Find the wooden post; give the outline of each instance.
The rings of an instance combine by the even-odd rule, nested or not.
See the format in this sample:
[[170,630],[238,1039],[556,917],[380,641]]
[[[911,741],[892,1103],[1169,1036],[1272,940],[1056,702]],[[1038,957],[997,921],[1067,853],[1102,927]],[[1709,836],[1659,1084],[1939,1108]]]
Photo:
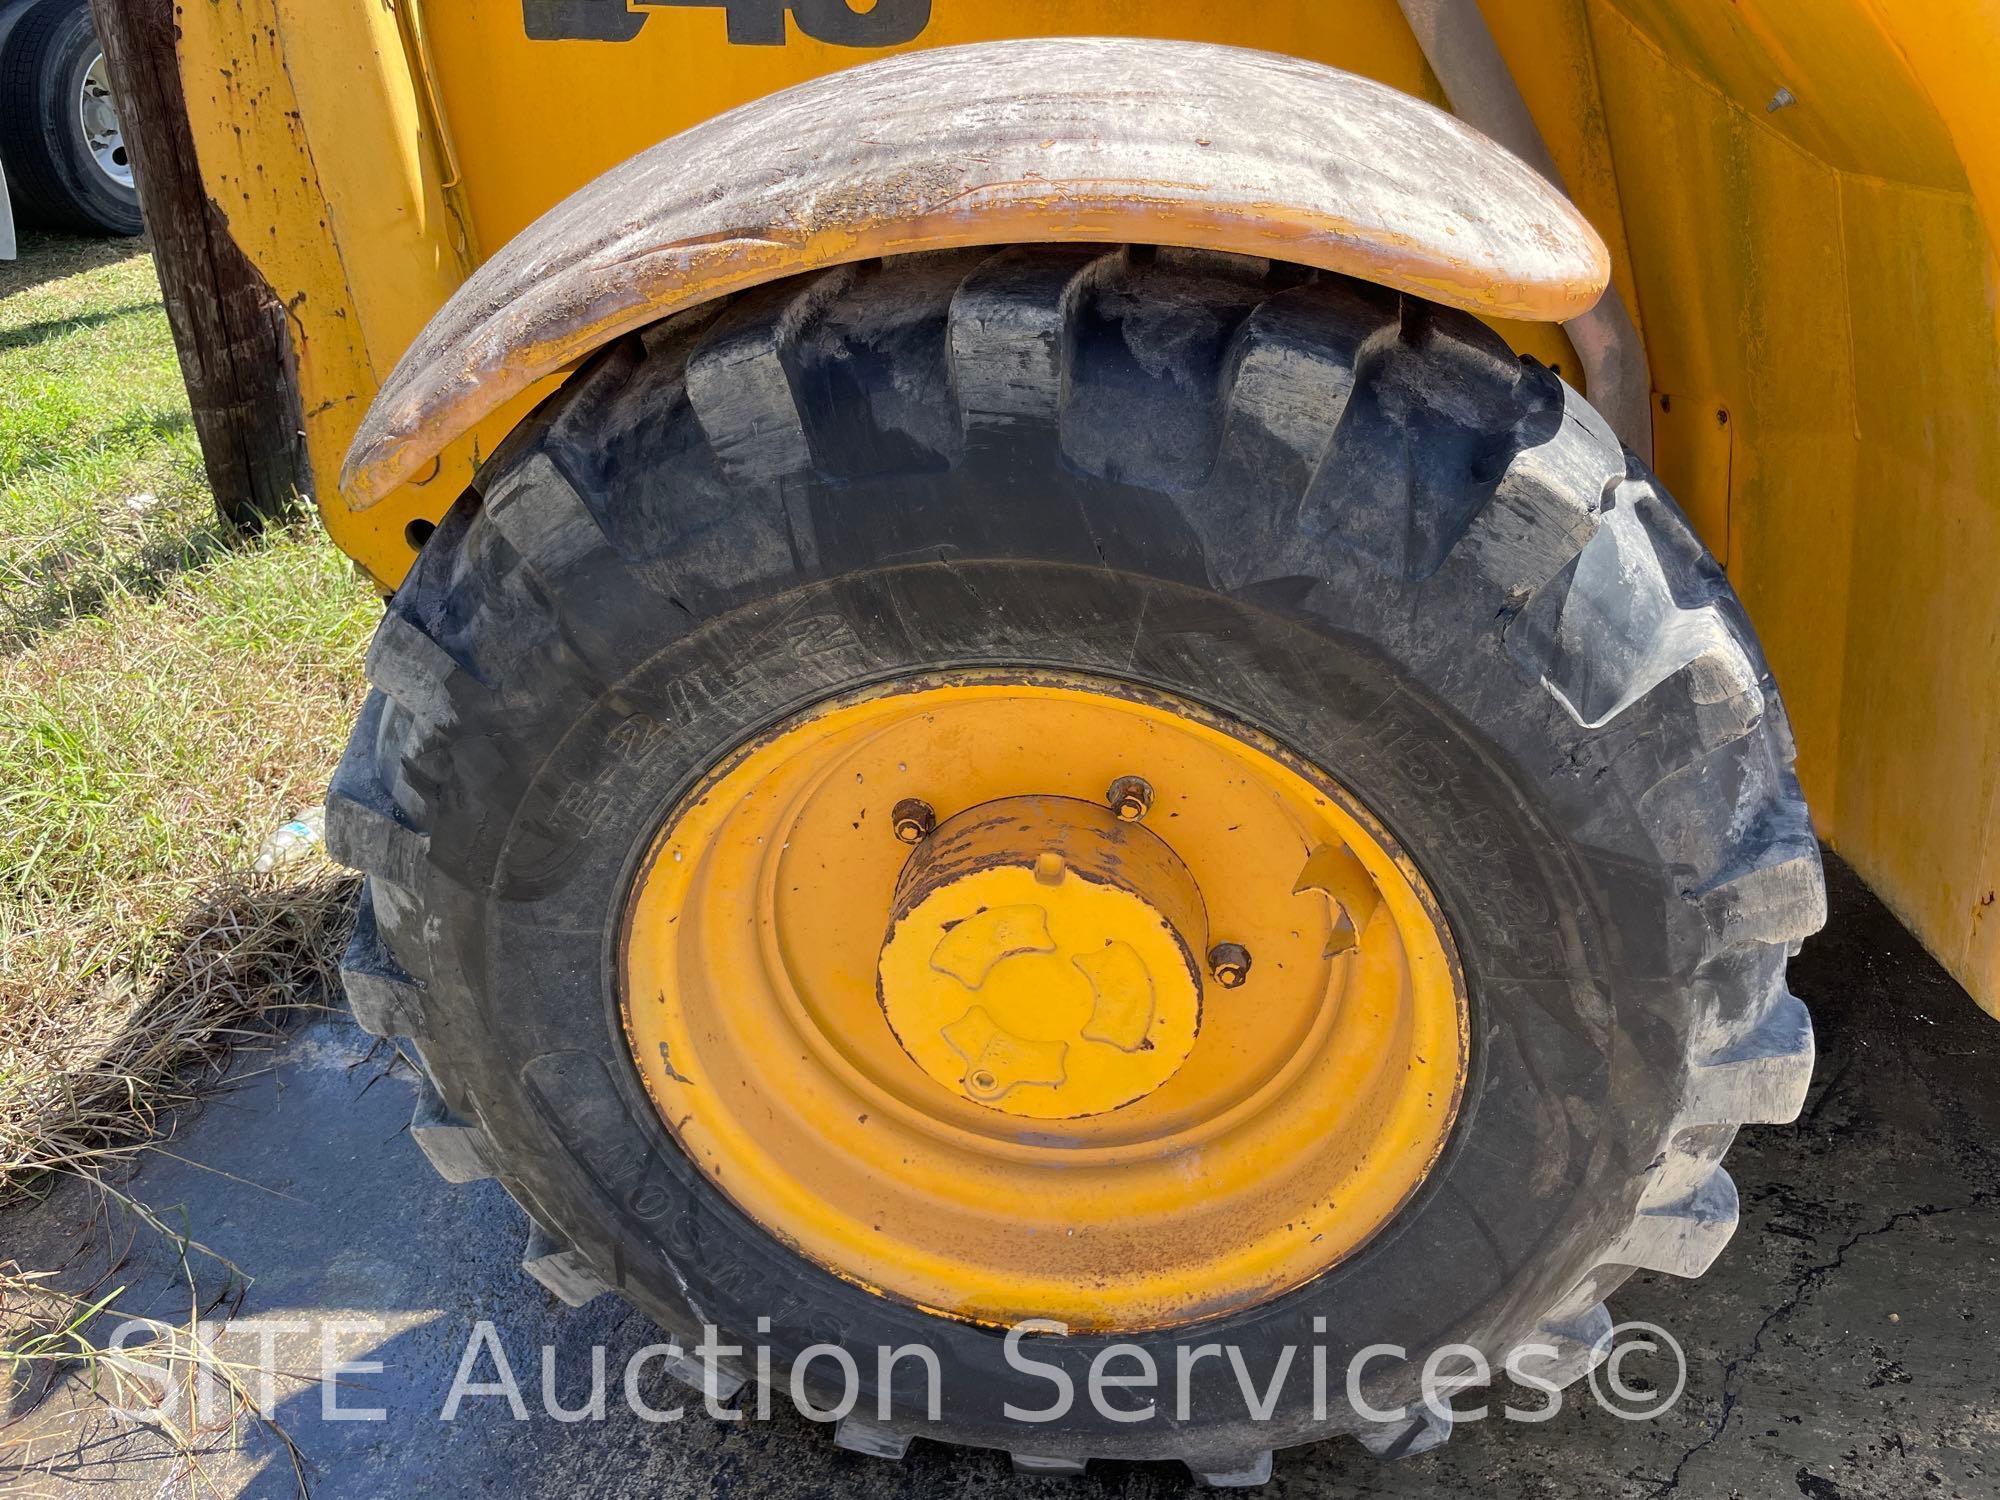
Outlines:
[[201,179],[178,66],[175,0],[90,0],[106,59],[207,472],[222,517],[251,531],[293,510],[312,494],[292,333],[284,306],[229,234],[225,216],[209,197]]

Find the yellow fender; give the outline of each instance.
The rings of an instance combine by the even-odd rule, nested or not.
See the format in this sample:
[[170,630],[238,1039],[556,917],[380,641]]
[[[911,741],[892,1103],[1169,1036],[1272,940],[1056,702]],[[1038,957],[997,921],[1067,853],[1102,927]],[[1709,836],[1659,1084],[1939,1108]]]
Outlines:
[[1134,39],[1080,38],[1008,41],[903,54],[805,82],[712,119],[646,150],[575,193],[518,236],[452,295],[398,363],[360,426],[342,472],[342,490],[357,509],[380,501],[507,400],[623,334],[686,308],[799,272],[885,255],[1014,242],[1158,243],[1282,259],[1354,276],[1490,317],[1562,322],[1593,306],[1610,276],[1607,248],[1575,207],[1534,169],[1455,118],[1385,85],[1299,59],[1214,45]]

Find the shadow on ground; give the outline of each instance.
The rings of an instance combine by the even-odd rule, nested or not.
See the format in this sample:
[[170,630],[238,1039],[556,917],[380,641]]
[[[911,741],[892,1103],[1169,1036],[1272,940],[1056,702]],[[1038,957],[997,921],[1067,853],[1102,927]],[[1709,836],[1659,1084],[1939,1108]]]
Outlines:
[[5,298],[78,273],[150,253],[152,243],[148,237],[89,237],[22,229],[17,236],[17,258],[11,262],[0,261],[0,298]]
[[[1742,1194],[1742,1229],[1719,1265],[1697,1284],[1643,1276],[1626,1288],[1614,1311],[1670,1329],[1689,1353],[1686,1396],[1661,1418],[1633,1423],[1574,1398],[1547,1423],[1472,1422],[1435,1454],[1379,1466],[1346,1441],[1280,1453],[1272,1493],[1350,1497],[1803,1496],[1808,1500],[1992,1496],[1999,1417],[1989,1275],[2000,1246],[2000,1033],[1839,863],[1830,864],[1834,920],[1795,962],[1792,983],[1817,1016],[1822,1064],[1807,1110],[1796,1126],[1748,1131],[1729,1162]],[[519,1271],[524,1220],[493,1183],[451,1189],[431,1175],[405,1131],[411,1096],[408,1072],[340,1017],[310,1025],[271,1057],[241,1063],[228,1093],[206,1105],[130,1189],[253,1275],[223,1352],[253,1358],[258,1327],[274,1330],[280,1366],[317,1369],[321,1333],[275,1333],[288,1320],[349,1320],[331,1335],[339,1357],[382,1366],[345,1377],[340,1405],[384,1410],[383,1420],[328,1420],[315,1387],[278,1403],[315,1495],[598,1493],[909,1497],[997,1492],[1070,1500],[1183,1493],[1189,1482],[1177,1466],[1101,1465],[1085,1480],[1016,1480],[1000,1457],[918,1444],[900,1466],[844,1453],[799,1416],[719,1424],[693,1408],[681,1421],[649,1426],[620,1399],[619,1371],[655,1330],[609,1296],[570,1314]],[[157,1494],[175,1468],[147,1435],[120,1428],[72,1382],[0,1434],[31,1456],[50,1490]],[[518,1421],[502,1397],[470,1397],[450,1423],[438,1414],[476,1323],[493,1321],[532,1416]],[[205,1462],[221,1493],[295,1494],[291,1461],[266,1431]],[[72,1246],[90,1202],[69,1188],[38,1209],[0,1220],[0,1231],[23,1259]],[[593,1343],[609,1350],[608,1417],[565,1423],[544,1415],[542,1344],[552,1346],[556,1402],[583,1404]],[[118,1278],[168,1317],[184,1314],[188,1293],[171,1259],[143,1245]],[[660,1408],[690,1400],[652,1365],[639,1393]],[[209,1266],[206,1289],[227,1296],[226,1278]]]
[[158,300],[38,322],[0,331],[0,352],[33,347],[79,329],[98,327],[129,316],[152,313],[162,305]]

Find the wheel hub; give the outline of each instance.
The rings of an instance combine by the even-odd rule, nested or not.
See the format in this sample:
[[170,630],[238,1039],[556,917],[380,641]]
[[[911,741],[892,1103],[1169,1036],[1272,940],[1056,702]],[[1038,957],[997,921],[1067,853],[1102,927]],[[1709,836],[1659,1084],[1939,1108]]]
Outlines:
[[930,1077],[976,1103],[1032,1119],[1076,1118],[1116,1109],[1152,1093],[1179,1069],[1195,1043],[1201,1022],[1202,982],[1195,956],[1205,950],[1205,915],[1194,877],[1163,839],[1101,806],[1066,797],[1024,796],[984,803],[946,821],[913,853],[898,882],[891,923],[878,968],[878,994],[889,1024],[906,1052]]
[[850,1281],[919,1306],[994,1325],[1045,1315],[1088,1330],[1161,1328],[1253,1305],[1325,1271],[1366,1243],[1423,1182],[1455,1118],[1470,1050],[1465,987],[1446,926],[1415,867],[1338,783],[1250,728],[1186,700],[1078,673],[1016,670],[930,674],[822,702],[743,745],[669,809],[631,887],[620,939],[619,998],[632,1062],[676,1147],[738,1208],[801,1253]]
[[79,125],[92,162],[105,177],[118,186],[129,189],[134,185],[134,176],[110,84],[109,67],[102,52],[94,57],[79,86],[78,107]]

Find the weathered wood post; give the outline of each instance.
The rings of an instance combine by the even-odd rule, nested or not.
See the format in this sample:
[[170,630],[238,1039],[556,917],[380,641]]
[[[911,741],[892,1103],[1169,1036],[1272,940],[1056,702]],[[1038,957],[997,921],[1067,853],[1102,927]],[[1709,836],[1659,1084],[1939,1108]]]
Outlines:
[[230,235],[223,212],[205,194],[178,67],[175,0],[90,0],[97,31],[103,44],[204,460],[219,511],[226,520],[251,530],[311,497],[294,348],[285,308]]

